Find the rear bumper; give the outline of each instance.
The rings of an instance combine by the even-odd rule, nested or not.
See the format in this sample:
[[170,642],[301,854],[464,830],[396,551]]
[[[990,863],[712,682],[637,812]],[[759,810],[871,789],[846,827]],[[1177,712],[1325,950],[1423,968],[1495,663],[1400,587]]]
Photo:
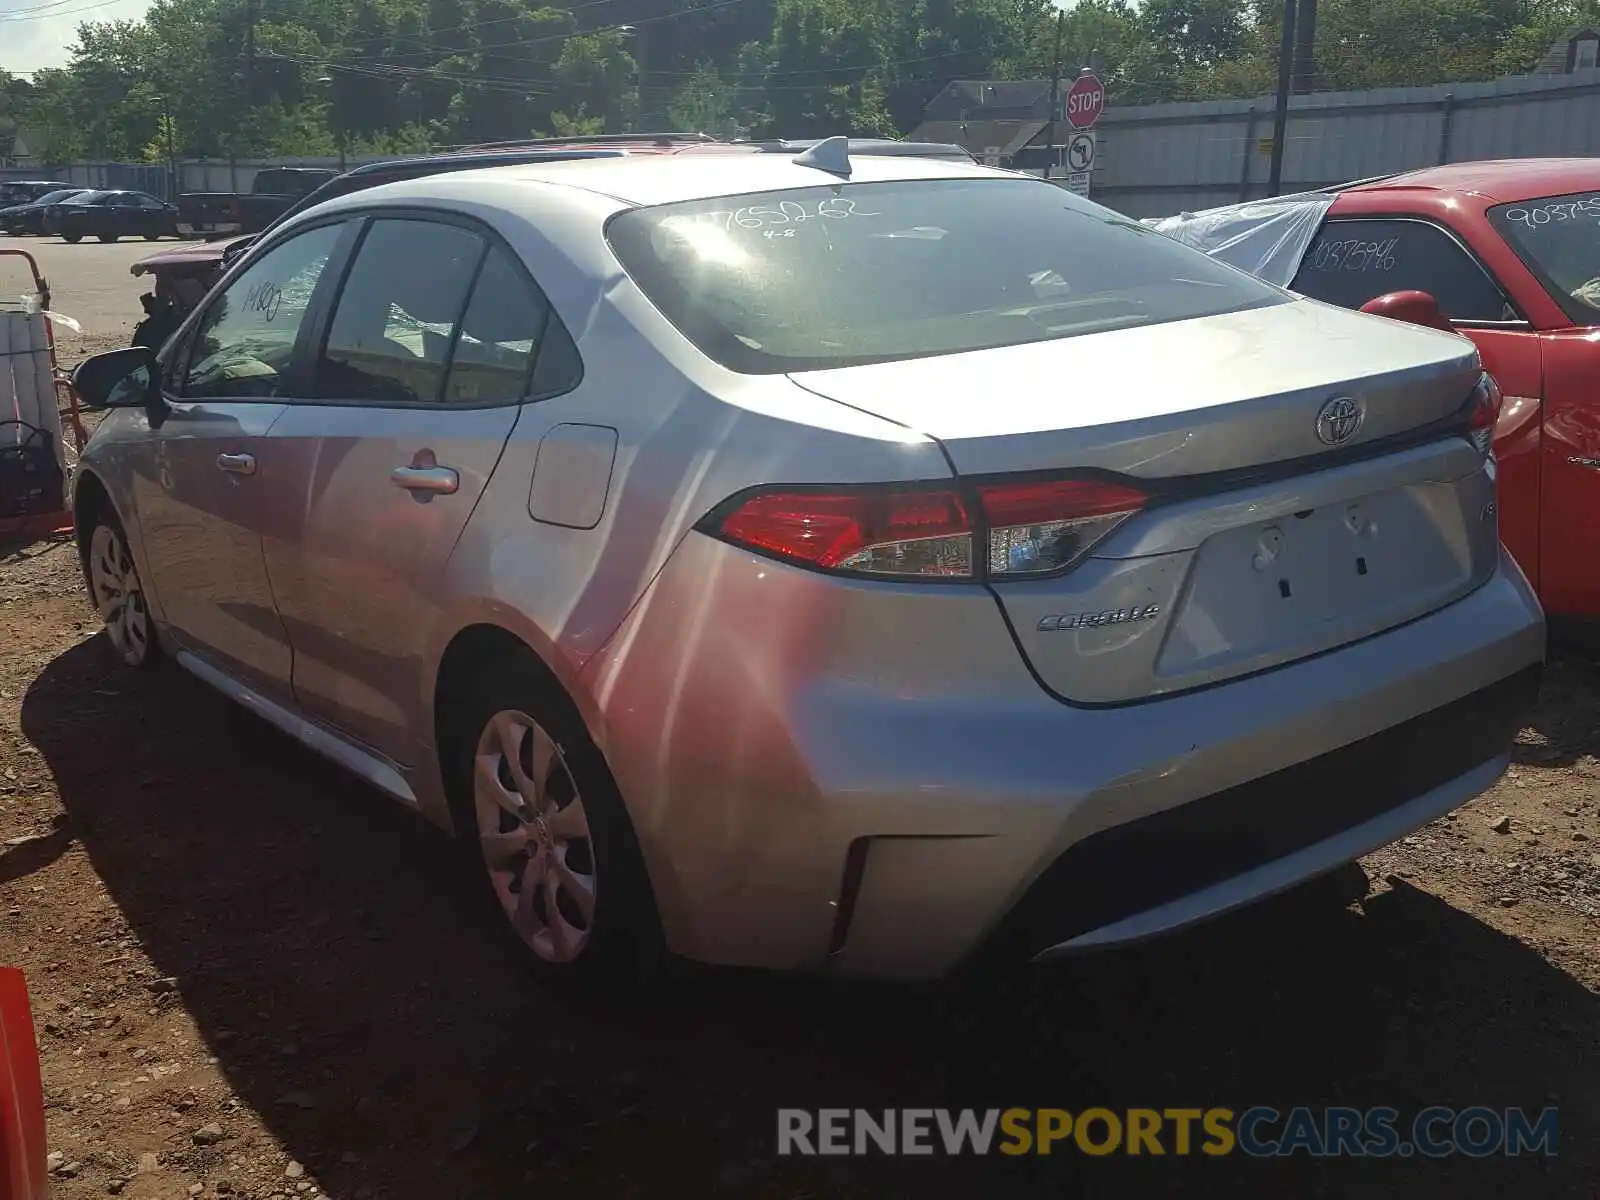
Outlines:
[[176,223],[177,233],[186,238],[234,236],[244,232],[244,223],[234,219],[219,220],[189,219],[180,217]]
[[1093,947],[1124,943],[1179,928],[1275,893],[1366,854],[1467,801],[1494,783],[1510,761],[1506,750],[1537,697],[1541,667],[1531,666],[1483,689],[1378,734],[1259,779],[1092,835],[1074,844],[1041,874],[1003,921],[995,940],[1042,960]]
[[1498,775],[1544,655],[1544,620],[1526,580],[1507,556],[1485,586],[1428,617],[1330,653],[1208,689],[1119,708],[1081,709],[1052,700],[1026,671],[990,596],[980,588],[909,588],[844,582],[789,569],[691,534],[615,638],[585,669],[590,715],[639,833],[669,946],[685,956],[712,962],[895,977],[937,976],[990,940],[1028,957],[1134,940],[1233,908],[1353,859],[1483,791]]

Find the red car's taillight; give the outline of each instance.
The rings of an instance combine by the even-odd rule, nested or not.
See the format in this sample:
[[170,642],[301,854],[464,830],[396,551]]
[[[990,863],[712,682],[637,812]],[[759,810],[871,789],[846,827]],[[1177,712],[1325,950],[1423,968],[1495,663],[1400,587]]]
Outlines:
[[861,487],[821,490],[771,489],[747,494],[703,522],[701,528],[727,541],[793,563],[825,570],[885,577],[955,579],[1035,576],[1062,570],[1076,562],[1146,502],[1145,493],[1122,484],[1083,480],[981,483],[968,492],[954,488]]
[[1469,401],[1468,436],[1486,458],[1491,452],[1493,436],[1503,402],[1503,394],[1499,385],[1489,373],[1484,372]]

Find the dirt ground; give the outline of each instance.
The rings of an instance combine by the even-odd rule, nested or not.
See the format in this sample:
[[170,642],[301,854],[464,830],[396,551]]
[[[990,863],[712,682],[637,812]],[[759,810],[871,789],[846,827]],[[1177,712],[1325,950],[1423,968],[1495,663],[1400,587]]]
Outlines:
[[[619,1197],[1000,1197],[1174,1195],[1424,1197],[1595,1196],[1600,1161],[1600,665],[1575,654],[1554,662],[1511,771],[1490,794],[1326,884],[1139,950],[921,987],[847,985],[697,969],[645,996],[586,1002],[541,991],[503,955],[441,835],[175,669],[134,678],[120,669],[83,598],[70,543],[0,548],[0,960],[27,970],[39,1029],[58,1197]],[[1276,1105],[1560,1107],[1558,1158],[1335,1161],[1242,1158],[808,1159],[775,1157],[777,1107],[1095,1106]]]

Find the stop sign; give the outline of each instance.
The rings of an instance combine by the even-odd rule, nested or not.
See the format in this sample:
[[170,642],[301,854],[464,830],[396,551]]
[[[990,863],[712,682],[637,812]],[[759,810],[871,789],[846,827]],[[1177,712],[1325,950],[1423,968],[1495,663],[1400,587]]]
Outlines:
[[1088,129],[1094,125],[1103,111],[1105,100],[1105,87],[1091,70],[1085,69],[1073,83],[1067,93],[1065,110],[1068,123],[1075,129]]

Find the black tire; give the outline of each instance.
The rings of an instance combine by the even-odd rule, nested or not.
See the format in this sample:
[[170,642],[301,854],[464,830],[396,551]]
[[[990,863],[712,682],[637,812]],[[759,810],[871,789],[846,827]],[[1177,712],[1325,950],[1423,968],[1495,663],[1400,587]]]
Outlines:
[[[472,689],[451,715],[455,735],[442,751],[453,821],[473,880],[484,905],[519,961],[544,983],[586,991],[630,989],[655,977],[665,958],[653,897],[637,840],[610,769],[588,735],[577,709],[542,664],[526,652],[486,664]],[[536,946],[552,944],[547,929],[529,936],[519,931],[507,905],[519,897],[504,898],[490,869],[480,831],[475,765],[480,742],[496,715],[510,712],[523,715],[548,735],[557,750],[546,773],[546,794],[564,813],[576,797],[586,818],[586,837],[562,843],[561,866],[581,874],[586,865],[593,881],[593,907],[581,949],[569,961],[555,961]],[[528,863],[537,851],[526,851],[506,869],[511,882],[527,878]],[[530,828],[501,812],[500,828],[512,834]],[[535,921],[543,918],[549,892],[535,888]],[[562,902],[558,918],[580,915],[570,902]],[[527,775],[530,760],[524,756],[521,766]],[[507,769],[500,767],[500,780],[507,781]]]
[[[142,582],[123,525],[109,506],[102,506],[92,517],[82,543],[85,548],[83,563],[85,582],[90,601],[102,618],[112,650],[124,664],[133,670],[152,670],[165,659],[154,620],[149,611]],[[109,556],[123,581],[120,619],[108,614],[107,564],[95,561],[102,554]],[[142,637],[134,634],[135,627],[142,627]],[[130,599],[127,582],[131,579],[133,586]],[[135,611],[127,611],[131,601]]]
[[77,244],[81,242],[83,234],[63,234],[62,237],[64,241],[70,244]]
[[96,236],[101,243],[109,244],[117,242],[120,235],[116,234],[101,234]]

